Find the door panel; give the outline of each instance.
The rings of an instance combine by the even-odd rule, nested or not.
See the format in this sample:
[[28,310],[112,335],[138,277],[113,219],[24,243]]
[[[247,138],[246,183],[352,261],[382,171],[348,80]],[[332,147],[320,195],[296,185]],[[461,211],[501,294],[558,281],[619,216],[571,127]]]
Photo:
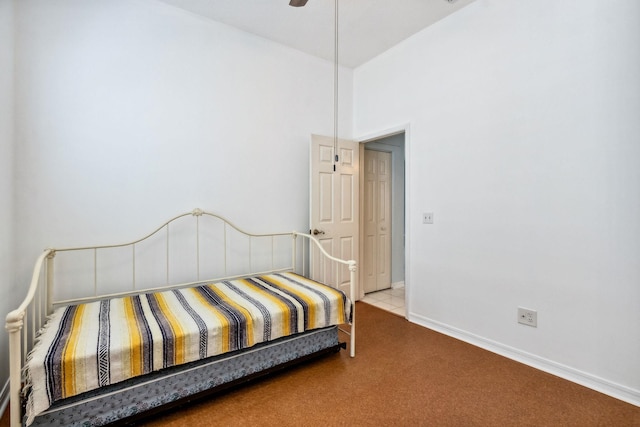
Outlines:
[[376,238],[376,226],[377,216],[375,203],[376,199],[375,195],[377,184],[377,157],[373,151],[364,149],[364,159],[365,169],[364,178],[365,182],[364,187],[364,222],[363,227],[364,235],[364,244],[363,249],[364,253],[362,269],[363,279],[363,286],[365,294],[377,290],[376,263],[376,249],[377,245]]
[[332,222],[333,218],[333,179],[331,173],[320,173],[319,176],[319,196],[318,204],[319,215],[318,222]]
[[[311,250],[311,260],[310,264],[311,268],[310,277],[319,282],[324,283],[335,283],[335,268],[332,267],[331,262],[328,262],[327,259],[321,256],[320,251],[316,250]],[[318,238],[320,245],[329,253],[333,253],[333,239],[328,239]]]
[[[339,155],[334,169],[334,140],[330,137],[312,135],[311,154],[311,165],[310,224],[312,229],[317,229],[321,234],[317,235],[326,251],[336,257],[359,262],[358,246],[359,232],[359,206],[358,202],[359,184],[359,146],[357,142],[339,139],[337,151]],[[333,285],[337,285],[348,294],[349,290],[350,273],[347,267],[322,265],[312,262],[311,275],[313,279]],[[319,260],[319,254],[312,250],[311,260]]]
[[350,174],[341,174],[340,175],[341,190],[340,217],[341,223],[350,223],[354,222],[354,191],[356,190],[354,187],[354,176]]
[[364,239],[363,278],[364,293],[390,288],[391,284],[391,179],[391,154],[389,153],[364,149],[365,178],[364,193],[365,200],[363,205],[365,210],[363,217],[364,221],[363,228],[365,235]]

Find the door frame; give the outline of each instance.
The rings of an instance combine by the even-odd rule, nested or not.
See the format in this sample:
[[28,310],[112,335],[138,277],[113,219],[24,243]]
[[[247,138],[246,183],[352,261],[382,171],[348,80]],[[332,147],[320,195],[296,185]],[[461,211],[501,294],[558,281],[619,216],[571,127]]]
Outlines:
[[[411,136],[410,123],[405,124],[356,137],[355,139],[359,144],[359,151],[360,159],[364,159],[364,147],[367,142],[371,142],[402,133],[405,135],[404,148],[405,184],[405,213],[404,211],[405,235],[404,245],[405,247],[405,308],[405,317],[409,318],[411,308],[410,304],[412,291],[411,268],[410,258],[411,238],[411,232],[412,228],[410,218],[412,210],[411,185],[411,176],[410,163],[407,161],[410,157]],[[362,166],[360,169],[360,189],[359,193],[360,215],[362,215],[363,195],[364,180],[362,176],[364,172]],[[363,223],[360,219],[359,224],[360,229],[359,248],[359,253],[363,254],[364,239],[362,238],[363,234]],[[364,288],[362,275],[358,276],[358,288],[359,298],[364,298]]]

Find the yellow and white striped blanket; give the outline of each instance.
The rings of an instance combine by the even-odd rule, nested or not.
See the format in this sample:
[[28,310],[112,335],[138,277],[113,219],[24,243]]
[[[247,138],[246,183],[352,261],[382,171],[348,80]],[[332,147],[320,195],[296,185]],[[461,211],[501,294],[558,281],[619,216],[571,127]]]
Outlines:
[[164,368],[252,346],[256,344],[309,330],[348,322],[351,304],[342,292],[292,273],[280,273],[188,288],[86,303],[57,309],[49,320],[27,362],[27,425],[38,414],[58,400]]

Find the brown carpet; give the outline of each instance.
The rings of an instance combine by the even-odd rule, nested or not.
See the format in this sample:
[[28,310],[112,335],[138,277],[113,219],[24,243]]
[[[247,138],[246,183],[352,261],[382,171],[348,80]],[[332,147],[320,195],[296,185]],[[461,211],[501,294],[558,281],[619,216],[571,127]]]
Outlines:
[[342,425],[361,426],[640,426],[640,408],[602,394],[411,323],[400,317],[363,303],[357,303],[357,356],[352,360],[345,351],[318,359],[201,402],[192,404],[139,424],[143,426],[338,426]]

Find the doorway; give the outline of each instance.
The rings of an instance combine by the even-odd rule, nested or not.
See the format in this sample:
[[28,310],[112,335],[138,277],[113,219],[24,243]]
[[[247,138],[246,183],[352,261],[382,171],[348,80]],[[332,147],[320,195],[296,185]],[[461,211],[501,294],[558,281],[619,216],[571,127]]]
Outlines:
[[360,149],[362,164],[360,181],[361,185],[360,222],[361,262],[362,266],[361,284],[364,295],[363,301],[370,303],[384,309],[406,316],[405,303],[405,138],[405,131],[361,143]]

